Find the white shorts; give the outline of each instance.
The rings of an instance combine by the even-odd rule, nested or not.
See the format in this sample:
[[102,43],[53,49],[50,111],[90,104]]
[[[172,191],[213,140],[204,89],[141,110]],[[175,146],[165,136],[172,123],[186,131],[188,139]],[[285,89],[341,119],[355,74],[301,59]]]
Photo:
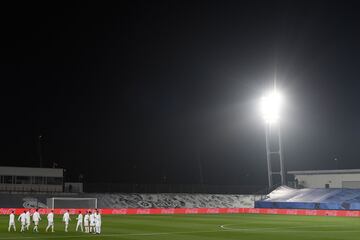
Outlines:
[[39,221],[34,221],[34,225],[36,225],[36,227],[39,223]]
[[9,225],[15,225],[15,222],[9,222]]
[[89,226],[89,222],[84,222],[84,226],[87,226],[85,227]]
[[96,226],[95,225],[95,222],[91,222],[90,225],[92,227]]
[[54,222],[50,222],[49,220],[48,225],[49,226],[53,226],[54,224]]
[[21,222],[21,225],[25,226],[26,224],[25,220],[24,222]]

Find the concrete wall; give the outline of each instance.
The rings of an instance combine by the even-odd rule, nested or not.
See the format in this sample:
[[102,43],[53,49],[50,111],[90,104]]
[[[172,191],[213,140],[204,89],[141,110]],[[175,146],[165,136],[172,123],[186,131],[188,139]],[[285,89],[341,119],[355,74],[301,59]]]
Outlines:
[[328,183],[330,188],[360,188],[360,173],[352,173],[350,174],[327,174],[299,175],[295,175],[295,178],[298,182],[298,184],[304,186],[302,187],[311,188],[325,188]]
[[35,184],[0,184],[0,191],[19,192],[62,192],[63,190],[63,186],[61,185],[53,185]]

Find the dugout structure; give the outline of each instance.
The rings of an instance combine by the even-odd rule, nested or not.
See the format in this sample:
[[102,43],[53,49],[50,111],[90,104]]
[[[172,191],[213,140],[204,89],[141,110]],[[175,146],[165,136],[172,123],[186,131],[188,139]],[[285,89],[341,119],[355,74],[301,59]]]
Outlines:
[[47,204],[48,208],[54,209],[57,208],[61,208],[80,209],[93,209],[98,208],[98,202],[97,198],[82,198],[62,197],[54,197],[50,198],[47,198]]

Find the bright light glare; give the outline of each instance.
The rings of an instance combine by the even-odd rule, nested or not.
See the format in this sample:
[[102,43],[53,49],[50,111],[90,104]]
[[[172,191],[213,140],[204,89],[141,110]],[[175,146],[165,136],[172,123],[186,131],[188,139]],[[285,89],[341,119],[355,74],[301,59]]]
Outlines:
[[280,119],[280,114],[281,108],[283,104],[283,99],[281,95],[275,90],[273,90],[261,98],[260,108],[261,112],[261,114],[266,123],[270,124],[277,123]]

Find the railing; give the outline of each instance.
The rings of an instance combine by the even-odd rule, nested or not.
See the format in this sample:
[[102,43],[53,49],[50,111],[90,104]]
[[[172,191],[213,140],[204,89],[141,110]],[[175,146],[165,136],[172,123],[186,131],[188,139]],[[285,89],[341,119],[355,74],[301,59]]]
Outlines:
[[0,184],[0,192],[45,192],[50,193],[59,192],[63,192],[63,185],[54,185],[36,184]]

